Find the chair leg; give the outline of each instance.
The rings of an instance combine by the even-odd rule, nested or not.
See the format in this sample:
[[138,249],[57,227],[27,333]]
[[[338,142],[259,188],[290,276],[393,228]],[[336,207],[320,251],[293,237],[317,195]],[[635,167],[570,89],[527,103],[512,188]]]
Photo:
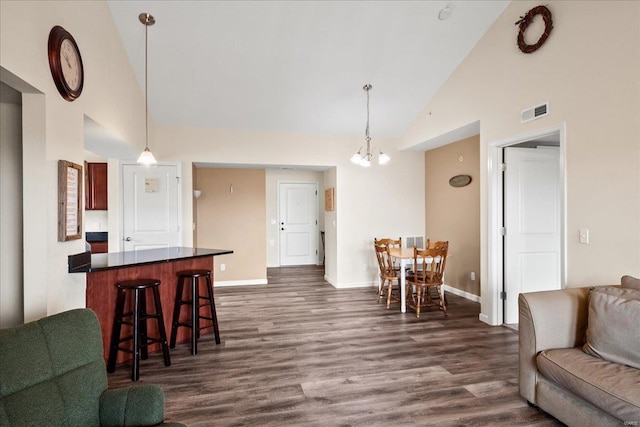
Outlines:
[[112,329],[111,341],[107,367],[107,372],[111,373],[115,372],[116,366],[116,362],[119,345],[121,329],[121,323],[124,310],[125,296],[125,292],[118,288],[115,314]]
[[199,317],[199,302],[198,283],[198,279],[194,277],[191,277],[191,310],[192,308],[191,319],[191,354],[193,355],[197,354],[197,340],[199,333],[200,322]]
[[161,340],[161,344],[163,353],[164,362],[165,366],[170,366],[171,364],[170,360],[169,349],[166,336],[166,331],[164,322],[160,296],[159,291],[157,285],[153,289],[155,308],[155,312],[157,316],[158,323],[159,339]]
[[387,303],[386,308],[389,309],[390,307],[391,298],[393,286],[393,281],[390,279],[388,279],[387,301]]
[[140,327],[140,289],[134,289],[134,295],[133,310],[132,314],[133,318],[133,333],[132,331],[133,339],[133,349],[132,372],[131,377],[133,382],[138,381],[139,377],[140,349],[139,335]]
[[183,291],[183,285],[184,281],[181,276],[178,280],[178,286],[177,284],[176,294],[172,319],[172,324],[170,342],[170,348],[175,348],[179,320],[182,303]]
[[420,310],[422,302],[421,303],[423,297],[422,292],[422,288],[421,286],[417,286],[417,291],[416,289],[417,294],[416,309],[416,314],[417,318],[420,318]]
[[145,360],[148,359],[148,333],[146,317],[147,317],[146,294],[146,290],[141,290],[140,297],[140,317],[142,320],[139,325],[140,325],[139,337],[140,339],[140,349],[141,359]]
[[214,330],[214,335],[216,344],[220,344],[220,335],[215,306],[214,293],[213,287],[210,275],[206,275],[206,284],[209,297],[211,316],[213,324]]
[[446,302],[444,290],[442,287],[443,286],[437,286],[438,293],[440,298],[440,304],[446,318],[447,315]]

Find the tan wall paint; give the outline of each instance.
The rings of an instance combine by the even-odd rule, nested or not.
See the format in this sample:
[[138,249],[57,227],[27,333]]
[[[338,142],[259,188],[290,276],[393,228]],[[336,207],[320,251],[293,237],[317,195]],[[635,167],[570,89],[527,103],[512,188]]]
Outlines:
[[[425,209],[426,219],[425,223],[426,237],[432,241],[439,240],[448,240],[451,256],[446,265],[446,284],[474,295],[480,295],[480,182],[479,178],[480,166],[479,160],[480,148],[479,135],[425,152]],[[460,174],[469,175],[473,178],[469,185],[457,188],[449,185],[449,178]],[[475,272],[477,280],[471,281],[470,272]]]
[[[84,241],[57,242],[57,160],[62,159],[82,164],[84,157],[84,115],[89,116],[123,141],[130,141],[141,149],[144,142],[144,99],[112,19],[107,3],[100,1],[71,2],[67,1],[0,1],[0,65],[4,82],[9,74],[29,89],[23,97],[23,158],[24,223],[28,224],[24,233],[25,262],[24,279],[25,321],[35,320],[46,315],[85,305],[85,275],[67,273],[67,255],[84,251]],[[86,78],[82,96],[71,104],[60,97],[52,79],[46,53],[46,45],[50,28],[60,24],[73,35],[81,50]]]
[[[623,274],[640,275],[640,114],[640,1],[549,1],[548,5],[553,14],[554,29],[546,44],[533,54],[522,54],[517,47],[515,22],[528,10],[540,3],[535,1],[512,2],[407,130],[401,146],[410,147],[479,120],[481,148],[480,163],[481,221],[482,317],[497,322],[498,302],[493,296],[498,293],[498,283],[488,281],[488,179],[490,144],[518,136],[562,126],[566,129],[566,220],[567,286],[582,286],[616,283]],[[528,123],[520,123],[520,110],[546,101],[550,101],[550,115]],[[591,243],[585,246],[578,241],[579,228],[590,228]]]
[[[265,206],[266,200],[265,169],[256,169],[196,168],[196,180],[198,188],[203,193],[196,202],[196,238],[199,247],[234,250],[233,254],[217,257],[215,261],[215,282],[241,281],[266,283],[266,248],[264,243],[266,234],[266,215]],[[219,270],[222,263],[227,267],[225,271]]]

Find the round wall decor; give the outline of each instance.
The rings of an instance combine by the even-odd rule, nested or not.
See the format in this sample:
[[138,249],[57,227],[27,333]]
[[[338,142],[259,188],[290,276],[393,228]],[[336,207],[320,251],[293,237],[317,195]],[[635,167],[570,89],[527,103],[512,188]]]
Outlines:
[[470,184],[472,179],[471,176],[467,175],[456,175],[449,180],[449,184],[453,187],[462,187],[466,186]]
[[84,72],[82,60],[79,49],[72,35],[62,27],[58,26],[54,26],[50,32],[48,42],[48,55],[49,63],[53,79],[58,90],[62,97],[68,101],[72,101],[78,98],[82,92],[84,80]]
[[[519,49],[524,53],[532,53],[541,47],[547,40],[553,28],[553,24],[551,11],[545,6],[540,5],[533,8],[527,12],[525,16],[521,17],[521,19],[514,24],[519,25],[519,29],[518,33],[517,42]],[[541,15],[544,21],[545,28],[543,33],[535,44],[527,44],[524,39],[524,36],[527,29],[532,22],[536,15]]]

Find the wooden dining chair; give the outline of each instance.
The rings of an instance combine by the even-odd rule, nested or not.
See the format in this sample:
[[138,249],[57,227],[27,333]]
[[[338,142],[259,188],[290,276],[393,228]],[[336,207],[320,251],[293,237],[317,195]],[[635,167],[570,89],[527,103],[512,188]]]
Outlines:
[[400,301],[400,295],[397,298],[393,297],[394,281],[398,282],[397,283],[398,294],[400,294],[400,281],[397,271],[394,270],[391,257],[389,251],[389,246],[382,244],[375,244],[374,246],[379,267],[380,273],[380,281],[378,293],[378,303],[383,298],[386,290],[387,302],[387,309],[389,309],[392,301]]
[[[448,242],[444,241],[433,242],[431,247],[424,249],[414,248],[414,272],[411,276],[407,278],[407,306],[415,310],[418,318],[420,317],[421,308],[438,305],[443,312],[446,318],[447,315],[446,299],[442,287],[448,251]],[[437,289],[438,299],[437,304],[431,296],[431,288]]]
[[[381,239],[374,238],[374,245],[383,245],[387,246],[391,248],[402,248],[402,239],[401,237],[397,239],[387,238],[379,238]],[[394,271],[398,274],[400,270],[400,266],[396,264],[392,258],[392,266]],[[382,293],[381,295],[382,287],[382,283],[380,283],[378,289],[378,297],[382,299]]]

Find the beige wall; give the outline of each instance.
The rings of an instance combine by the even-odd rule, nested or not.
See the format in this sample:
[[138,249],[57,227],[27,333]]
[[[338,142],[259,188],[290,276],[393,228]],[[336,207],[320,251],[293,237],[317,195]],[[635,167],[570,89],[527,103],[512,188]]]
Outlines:
[[[488,232],[490,147],[510,138],[556,128],[566,129],[565,151],[566,177],[566,282],[569,287],[616,283],[623,274],[640,275],[640,113],[640,1],[549,1],[548,5],[553,14],[554,29],[546,44],[533,54],[521,54],[516,44],[517,29],[514,24],[525,12],[540,3],[533,1],[512,2],[405,133],[402,146],[410,147],[473,122],[480,121],[481,264],[482,320],[497,323],[500,303],[495,297],[500,289],[490,257]],[[549,116],[527,123],[520,123],[520,111],[548,100],[550,104]],[[582,227],[590,230],[590,245],[579,244],[578,233]]]
[[[287,166],[300,168],[313,167],[325,169],[325,187],[335,187],[336,211],[325,214],[326,248],[325,278],[336,288],[377,286],[377,264],[372,247],[374,237],[382,235],[412,236],[424,234],[424,154],[413,151],[399,151],[396,147],[398,140],[374,138],[373,142],[392,158],[385,166],[375,165],[364,169],[348,160],[363,143],[362,136],[355,137],[225,129],[216,129],[158,126],[153,150],[157,158],[182,162],[183,170],[190,170],[191,162],[233,165],[257,168]],[[380,209],[380,193],[385,193],[385,205],[404,206],[407,200],[420,200],[412,209]],[[184,197],[183,218],[192,218],[190,205],[192,199]],[[183,195],[191,191],[191,177],[186,173],[182,182]],[[190,235],[192,224],[188,224]],[[262,245],[267,244],[263,236]]]
[[[202,193],[195,203],[196,217],[196,238],[199,248],[230,249],[235,253],[215,258],[215,284],[250,284],[266,283],[266,248],[264,243],[266,234],[266,214],[265,169],[256,169],[196,168],[195,179],[198,188]],[[225,264],[226,270],[221,272],[221,264]]]
[[[480,203],[479,156],[480,152],[479,135],[435,149],[425,152],[425,209],[426,219],[425,223],[426,237],[432,241],[441,240],[449,240],[449,249],[452,255],[446,264],[446,284],[470,294],[480,295]],[[455,175],[470,175],[472,179],[471,183],[464,187],[451,187],[448,180]],[[476,280],[471,280],[471,272],[475,273]]]
[[[116,29],[106,2],[94,1],[77,2],[63,1],[0,1],[0,79],[23,93],[23,154],[24,260],[24,319],[28,321],[68,309],[85,306],[85,275],[67,273],[67,255],[84,251],[84,241],[57,242],[57,161],[62,159],[82,164],[84,157],[84,115],[88,116],[125,141],[130,141],[142,149],[144,142],[144,98],[136,80]],[[81,51],[86,77],[82,95],[75,102],[67,102],[60,96],[51,77],[46,50],[49,31],[56,25],[61,25],[73,35]]]

